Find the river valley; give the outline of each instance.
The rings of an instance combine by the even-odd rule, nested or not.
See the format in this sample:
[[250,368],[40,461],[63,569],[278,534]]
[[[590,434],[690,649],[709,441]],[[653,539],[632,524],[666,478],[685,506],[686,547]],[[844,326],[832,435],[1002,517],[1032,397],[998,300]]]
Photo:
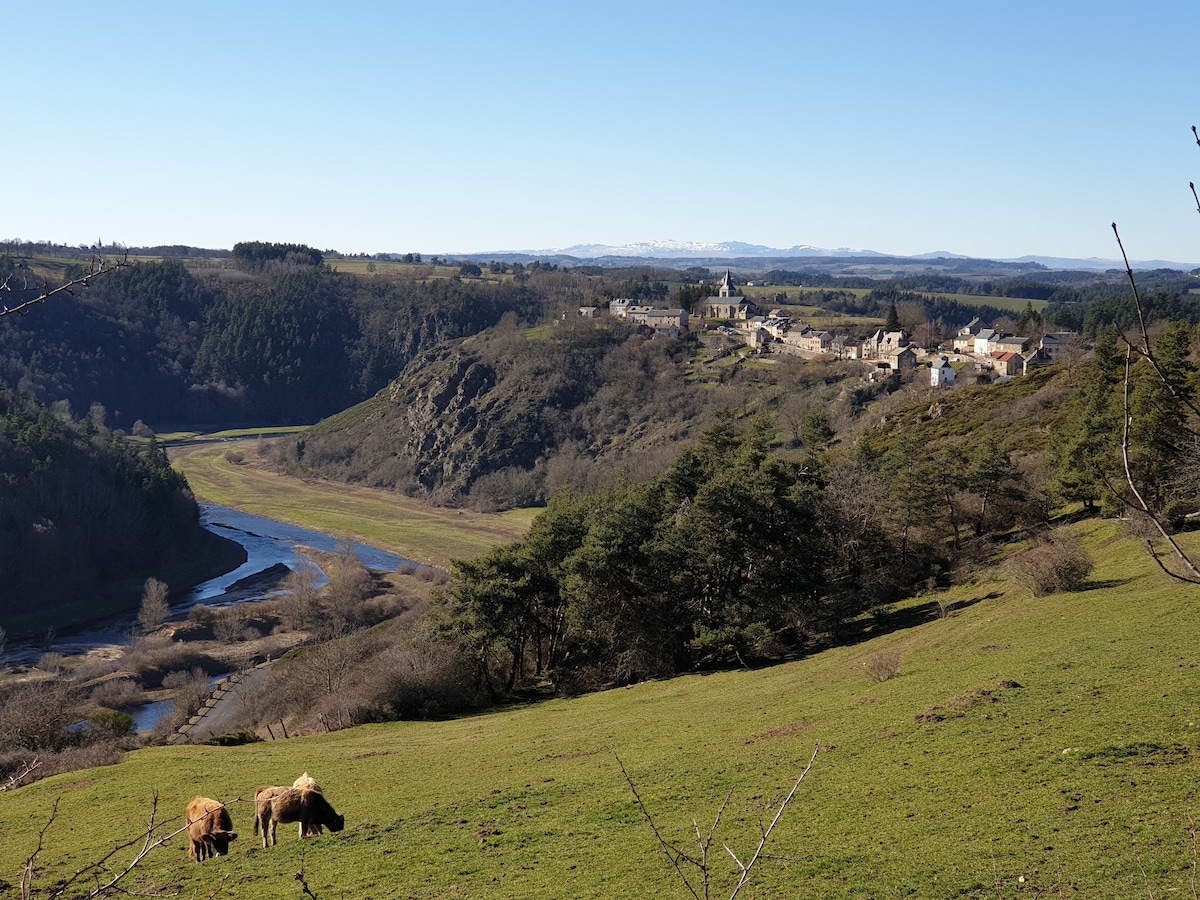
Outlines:
[[[301,552],[303,547],[331,553],[338,549],[339,540],[330,535],[210,503],[200,503],[201,523],[209,531],[240,544],[246,550],[247,560],[236,569],[195,586],[190,590],[171,598],[172,620],[184,619],[195,604],[221,606],[264,599],[286,573],[312,561]],[[66,656],[109,650],[115,653],[129,643],[136,623],[136,612],[131,612],[41,640],[13,643],[0,660],[10,666],[33,666],[45,652],[60,653]],[[407,561],[403,557],[362,543],[351,543],[354,552],[370,570],[391,571]]]

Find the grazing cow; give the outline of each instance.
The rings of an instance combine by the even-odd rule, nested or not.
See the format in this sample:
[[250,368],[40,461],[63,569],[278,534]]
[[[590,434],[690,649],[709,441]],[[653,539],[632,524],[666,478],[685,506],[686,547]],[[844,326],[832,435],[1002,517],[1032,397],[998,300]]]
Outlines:
[[[306,771],[294,781],[292,787],[300,789],[306,789],[315,791],[319,793],[323,793],[321,786]],[[300,837],[321,835],[322,831],[322,826],[318,823],[310,823],[307,833],[304,830],[304,826],[300,824]]]
[[258,836],[260,829],[260,820],[262,817],[262,811],[264,803],[268,803],[274,797],[291,789],[287,786],[263,786],[256,789],[254,797],[255,803],[255,817],[253,825],[253,835]]
[[[262,804],[276,796],[294,788],[306,788],[320,793],[321,789],[315,780],[305,772],[302,776],[298,777],[291,788],[287,786],[269,786],[259,787],[255,792],[255,817],[253,827],[253,833],[257,836],[260,830],[260,820],[262,816]],[[306,832],[304,823],[299,824],[299,837],[316,836],[322,833],[322,826],[316,822],[308,824]]]
[[231,818],[225,805],[214,799],[198,796],[187,807],[186,815],[187,829],[190,841],[189,856],[199,862],[208,858],[227,854],[230,842],[238,836],[232,830]]
[[338,814],[319,791],[291,787],[261,798],[256,792],[256,823],[261,831],[264,848],[276,843],[276,827],[277,823],[300,822],[300,837],[308,836],[316,826],[324,826],[334,833],[344,829],[344,816]]

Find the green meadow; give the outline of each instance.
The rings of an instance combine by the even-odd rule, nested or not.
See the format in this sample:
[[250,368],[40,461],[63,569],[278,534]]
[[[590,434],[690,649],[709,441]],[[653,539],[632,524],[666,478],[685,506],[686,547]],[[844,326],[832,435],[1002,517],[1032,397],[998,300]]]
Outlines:
[[[1048,301],[1040,299],[1021,298],[929,291],[915,291],[918,295],[956,301],[967,306],[989,306],[1019,314],[1030,303],[1034,310],[1041,311],[1048,305]],[[802,301],[805,293],[816,293],[829,288],[811,288],[788,285],[757,287],[744,289],[747,296],[757,300],[771,297],[778,292],[787,292],[790,301]],[[871,292],[871,288],[846,288],[838,287],[836,290],[862,297]]]
[[[156,836],[178,828],[185,804],[197,793],[230,802],[238,837],[228,857],[191,864],[182,835],[155,849],[129,877],[126,890],[186,897],[301,898],[300,871],[311,894],[321,898],[629,898],[687,896],[621,772],[620,759],[664,839],[698,859],[697,830],[705,836],[725,804],[709,853],[710,897],[730,897],[735,866],[725,846],[745,860],[817,747],[815,763],[780,820],[741,897],[1193,897],[1200,711],[1197,707],[1200,588],[1167,579],[1134,539],[1108,521],[1079,524],[1097,566],[1084,590],[1036,599],[1004,578],[1002,565],[969,584],[902,604],[884,616],[853,623],[840,642],[770,668],[693,675],[573,698],[524,703],[449,721],[403,722],[247,745],[159,747],[132,751],[120,765],[51,777],[0,796],[0,896],[15,896],[20,874],[58,802],[37,858],[35,887],[41,892],[144,831],[157,796]],[[252,834],[249,799],[258,785],[290,782],[307,769],[346,820],[345,831],[300,842],[293,826],[280,826],[279,845],[266,851]],[[141,844],[116,853],[106,865],[120,870]],[[895,675],[879,681],[871,673],[889,659],[899,664]]]

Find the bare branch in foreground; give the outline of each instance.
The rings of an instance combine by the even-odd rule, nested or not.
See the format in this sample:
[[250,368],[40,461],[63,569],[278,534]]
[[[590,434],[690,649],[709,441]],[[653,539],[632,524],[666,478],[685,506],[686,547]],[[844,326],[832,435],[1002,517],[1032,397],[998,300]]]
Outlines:
[[37,846],[27,859],[23,867],[20,882],[21,900],[30,900],[33,876],[37,857],[43,849],[45,835],[56,818],[59,798],[55,798],[49,818],[39,833]]
[[20,786],[24,779],[41,766],[41,760],[35,756],[32,760],[22,763],[22,768],[10,776],[4,785],[0,786],[0,792],[12,790]]
[[[186,817],[181,815],[161,822],[156,821],[159,796],[156,791],[153,795],[152,808],[144,832],[140,832],[136,837],[115,846],[100,858],[82,867],[46,896],[52,899],[63,897],[77,882],[86,877],[94,878],[97,882],[94,887],[82,893],[70,895],[79,900],[93,900],[119,890],[118,884],[135,870],[150,853],[168,842],[174,837],[187,831],[187,823],[163,836],[155,838],[155,833],[166,827],[168,823]],[[44,848],[44,838],[50,827],[56,819],[59,801],[56,799],[49,818],[39,834],[37,847],[27,859],[21,875],[20,900],[34,900],[33,881],[36,859]],[[122,869],[111,869],[108,864],[113,857],[122,851],[140,844],[135,855]]]
[[32,291],[36,291],[35,296],[10,306],[0,302],[0,317],[16,314],[23,315],[27,314],[33,306],[41,304],[52,297],[63,293],[74,296],[75,288],[86,288],[93,279],[112,271],[129,265],[127,254],[119,259],[109,260],[99,256],[93,257],[85,274],[56,287],[52,288],[47,280],[41,279],[39,284],[29,277],[28,267],[23,263],[16,263],[17,270],[24,270],[22,283],[18,286],[12,282],[18,273],[15,271],[0,281],[0,295],[10,295]]
[[317,900],[316,896],[310,889],[305,879],[304,868],[304,854],[302,850],[301,857],[301,863],[300,870],[295,874],[294,879],[299,882],[301,886],[302,894],[309,897],[313,900]]
[[1148,540],[1147,545],[1152,558],[1167,575],[1187,583],[1200,584],[1200,570],[1169,533],[1159,517],[1151,508],[1139,490],[1134,479],[1129,457],[1132,418],[1129,399],[1131,383],[1132,355],[1135,351],[1151,365],[1160,380],[1172,395],[1194,413],[1200,413],[1191,401],[1179,395],[1154,358],[1140,298],[1132,270],[1115,222],[1112,227],[1126,266],[1126,272],[1132,288],[1143,344],[1139,347],[1122,334],[1122,339],[1127,347],[1123,391],[1123,428],[1121,442],[1121,452],[1126,482],[1138,505],[1192,576],[1181,575],[1171,571],[1162,561]]
[[[684,886],[695,900],[710,900],[710,869],[708,859],[708,852],[715,837],[715,832],[732,795],[732,790],[726,797],[719,808],[712,826],[706,835],[702,835],[698,823],[693,822],[700,851],[700,859],[694,859],[679,848],[668,843],[663,836],[645,805],[621,760],[617,757],[618,764],[643,814]],[[794,798],[801,783],[812,769],[820,748],[819,743],[814,749],[810,760],[797,779],[788,795],[781,803],[770,824],[764,828],[760,820],[760,840],[748,862],[743,863],[736,853],[726,844],[724,848],[738,867],[740,874],[736,885],[728,900],[734,900],[749,880],[754,867],[764,858],[763,854],[771,834],[788,806]],[[699,892],[689,879],[683,867],[682,863],[688,863],[700,870],[702,888]]]

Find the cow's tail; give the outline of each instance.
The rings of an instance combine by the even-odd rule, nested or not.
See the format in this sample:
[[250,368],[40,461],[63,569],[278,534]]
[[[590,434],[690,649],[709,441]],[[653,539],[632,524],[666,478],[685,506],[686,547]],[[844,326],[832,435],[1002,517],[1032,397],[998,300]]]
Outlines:
[[255,792],[253,832],[255,836],[259,836],[259,825],[258,806],[259,794],[262,792],[263,788],[258,788]]

